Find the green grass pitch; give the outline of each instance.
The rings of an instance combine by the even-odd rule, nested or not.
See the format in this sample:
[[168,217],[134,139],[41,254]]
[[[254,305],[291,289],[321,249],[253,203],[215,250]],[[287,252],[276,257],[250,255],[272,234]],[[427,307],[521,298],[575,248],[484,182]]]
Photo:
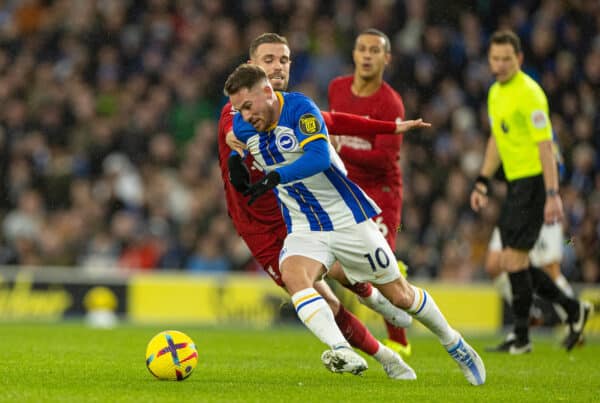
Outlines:
[[369,370],[361,377],[328,373],[321,365],[320,356],[325,347],[303,327],[290,327],[261,330],[234,328],[204,328],[180,326],[174,327],[192,337],[199,350],[199,364],[193,374],[183,382],[160,381],[153,378],[145,367],[145,347],[150,338],[164,328],[123,325],[113,330],[95,330],[78,323],[61,324],[0,324],[0,401],[17,402],[314,402],[591,402],[600,400],[600,341],[589,338],[586,345],[569,354],[559,348],[556,337],[534,335],[534,353],[514,357],[483,352],[483,346],[499,341],[497,337],[468,337],[469,342],[481,353],[487,368],[487,383],[479,388],[469,385],[458,368],[433,337],[410,333],[414,353],[408,361],[417,373],[417,381],[393,381],[388,379],[377,362],[368,357]]

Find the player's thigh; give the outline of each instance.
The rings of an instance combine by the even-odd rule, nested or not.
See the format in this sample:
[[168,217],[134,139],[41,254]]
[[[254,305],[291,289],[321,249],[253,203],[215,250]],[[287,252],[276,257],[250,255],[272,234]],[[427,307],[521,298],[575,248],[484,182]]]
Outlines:
[[328,244],[329,236],[329,232],[318,232],[291,232],[286,238],[279,256],[279,264],[282,269],[286,260],[294,256],[305,257],[321,263],[327,271],[334,264],[335,258]]
[[286,234],[279,231],[268,231],[268,232],[257,234],[241,234],[246,243],[252,255],[258,262],[266,273],[280,286],[284,286],[281,276],[279,264],[279,256],[284,244],[284,241]]
[[312,258],[299,255],[288,256],[280,265],[282,275],[282,279],[289,294],[292,295],[299,291],[314,287],[315,282],[322,279],[325,273],[325,269],[322,263]]
[[507,196],[503,204],[502,210],[498,226],[499,226],[503,247],[512,249],[529,251],[534,245],[539,235],[540,230],[542,226],[544,217],[545,191],[543,179],[540,175],[535,177],[518,179],[513,182],[509,183]]
[[376,284],[384,284],[396,280],[400,275],[394,253],[374,222],[368,220],[359,224],[332,232],[331,245],[336,257],[341,264],[348,280],[352,283],[361,282],[370,282]]
[[529,254],[530,259],[532,264],[537,267],[543,267],[555,263],[559,263],[562,259],[563,253],[564,237],[562,225],[559,222],[554,224],[543,224],[536,242]]
[[386,298],[394,305],[403,309],[407,309],[410,308],[414,299],[414,291],[406,279],[400,277],[393,281],[385,284],[377,284],[375,285]]
[[527,250],[522,250],[511,248],[506,248],[502,251],[501,258],[501,265],[502,269],[508,272],[516,272],[528,269],[529,265],[529,258]]
[[340,263],[336,261],[331,267],[328,272],[327,276],[330,278],[335,280],[342,285],[346,286],[350,286],[351,285],[346,276]]

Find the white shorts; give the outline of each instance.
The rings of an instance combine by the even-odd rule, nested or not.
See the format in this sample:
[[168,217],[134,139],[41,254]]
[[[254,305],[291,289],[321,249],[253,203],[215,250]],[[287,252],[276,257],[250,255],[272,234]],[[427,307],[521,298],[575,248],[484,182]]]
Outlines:
[[[543,224],[535,244],[529,253],[529,257],[533,265],[537,267],[542,267],[552,263],[559,262],[562,260],[564,240],[562,225],[559,222],[554,224]],[[501,251],[503,248],[499,229],[495,226],[488,247],[489,251]]]
[[377,284],[385,284],[393,281],[400,277],[396,257],[374,221],[368,220],[359,224],[333,231],[323,232],[292,232],[286,237],[279,259],[280,266],[287,257],[297,255],[304,256],[321,262],[328,270],[337,259],[340,263],[350,283],[363,282],[369,282]]

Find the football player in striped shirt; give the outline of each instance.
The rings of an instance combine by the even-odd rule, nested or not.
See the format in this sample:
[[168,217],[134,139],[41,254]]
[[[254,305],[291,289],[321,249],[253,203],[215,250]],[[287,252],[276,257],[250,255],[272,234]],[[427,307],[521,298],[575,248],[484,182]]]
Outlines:
[[[227,79],[224,89],[237,113],[234,117],[233,130],[239,140],[245,143],[249,152],[266,171],[265,177],[251,184],[244,191],[250,205],[267,192],[276,192],[288,232],[279,258],[282,280],[290,294],[298,316],[305,326],[330,348],[323,353],[322,360],[326,367],[335,372],[361,373],[367,369],[366,361],[352,349],[336,324],[332,311],[312,285],[324,276],[337,259],[350,283],[371,282],[394,305],[408,312],[435,334],[471,384],[480,385],[485,382],[486,374],[483,362],[477,353],[448,323],[432,298],[426,291],[410,284],[401,275],[397,269],[393,251],[371,218],[380,213],[379,207],[355,184],[347,178],[345,168],[328,139],[328,132],[321,113],[312,100],[301,94],[274,91],[262,67],[243,63]],[[232,166],[242,163],[239,154],[232,152]]]

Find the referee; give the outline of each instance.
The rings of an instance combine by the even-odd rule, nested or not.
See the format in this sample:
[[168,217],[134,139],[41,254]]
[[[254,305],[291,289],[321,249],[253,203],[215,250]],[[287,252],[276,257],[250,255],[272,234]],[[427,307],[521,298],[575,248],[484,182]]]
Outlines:
[[491,86],[488,95],[488,111],[492,135],[488,139],[482,168],[470,196],[471,207],[476,212],[487,205],[490,180],[502,163],[508,184],[508,192],[502,207],[499,226],[503,247],[500,260],[501,270],[508,272],[513,294],[514,335],[510,342],[509,354],[521,354],[530,352],[532,348],[529,338],[528,319],[534,291],[540,297],[561,305],[568,314],[570,332],[564,344],[568,351],[579,341],[592,306],[567,297],[543,270],[530,265],[528,254],[538,237],[542,224],[555,222],[563,219],[563,206],[558,191],[557,165],[552,146],[552,131],[548,110],[547,98],[539,85],[521,70],[523,55],[519,38],[511,31],[497,31],[491,37],[488,55],[489,65],[497,81]]

